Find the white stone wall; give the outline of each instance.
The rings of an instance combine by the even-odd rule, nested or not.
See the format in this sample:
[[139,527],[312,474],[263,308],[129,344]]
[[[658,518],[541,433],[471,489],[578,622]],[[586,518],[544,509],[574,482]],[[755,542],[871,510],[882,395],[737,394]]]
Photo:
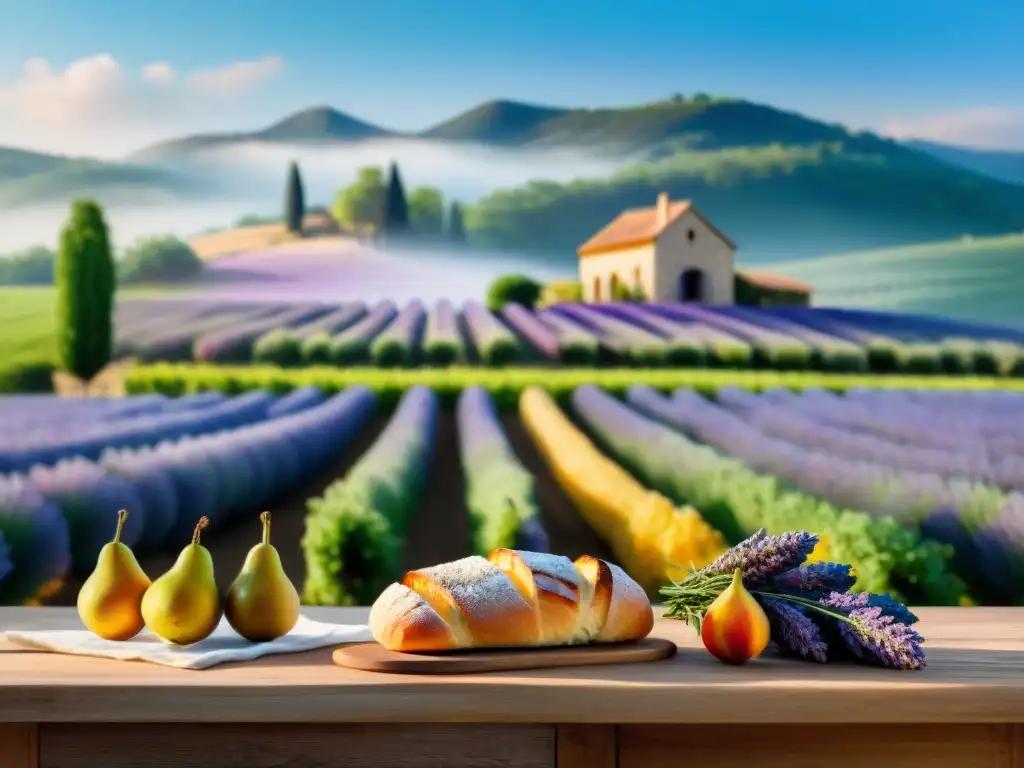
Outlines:
[[[660,302],[680,301],[680,276],[688,269],[695,268],[703,271],[704,302],[715,304],[734,304],[734,251],[692,211],[688,211],[672,224],[657,241],[656,266],[650,300]],[[694,234],[692,243],[688,235],[691,229]]]
[[652,244],[635,248],[579,257],[579,276],[584,301],[588,303],[607,302],[611,300],[613,279],[630,288],[635,287],[637,279],[644,290],[645,296],[649,297],[653,295],[655,279],[655,249]]

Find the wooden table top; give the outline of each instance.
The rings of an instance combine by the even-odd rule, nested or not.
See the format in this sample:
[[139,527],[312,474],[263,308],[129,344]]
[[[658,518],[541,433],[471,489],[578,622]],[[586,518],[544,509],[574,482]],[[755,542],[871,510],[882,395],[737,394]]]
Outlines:
[[[662,662],[451,677],[417,677],[360,672],[332,665],[330,648],[195,671],[173,669],[140,662],[126,662],[22,650],[0,640],[0,722],[478,722],[531,723],[940,723],[1024,722],[1024,609],[982,608],[927,608],[918,610],[930,664],[921,672],[892,671],[849,664],[820,665],[767,655],[740,668],[723,665],[706,653],[693,629],[678,621],[659,619],[653,632],[680,645],[677,657]],[[79,628],[74,608],[0,608],[0,629]],[[303,611],[313,619],[343,623],[365,623],[367,608],[307,609]]]

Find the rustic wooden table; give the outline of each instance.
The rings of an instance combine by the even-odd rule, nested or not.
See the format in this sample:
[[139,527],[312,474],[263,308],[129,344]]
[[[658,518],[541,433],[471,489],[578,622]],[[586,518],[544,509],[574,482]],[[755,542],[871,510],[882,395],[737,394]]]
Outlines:
[[[677,658],[656,663],[444,678],[414,678],[345,670],[330,663],[331,649],[197,671],[26,651],[0,642],[0,768],[333,768],[343,766],[560,768],[775,767],[1024,768],[1024,609],[920,609],[930,664],[922,673],[896,672],[849,665],[823,666],[768,657],[736,669],[715,662],[701,647],[692,629],[676,621],[659,620],[654,632],[681,645]],[[72,609],[2,608],[0,629],[71,628],[79,624]],[[346,623],[364,622],[366,609],[308,609],[310,617]]]

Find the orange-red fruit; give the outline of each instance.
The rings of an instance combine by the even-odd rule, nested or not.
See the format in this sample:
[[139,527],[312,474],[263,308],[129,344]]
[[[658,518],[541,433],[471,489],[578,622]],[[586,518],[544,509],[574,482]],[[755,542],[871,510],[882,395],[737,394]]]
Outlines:
[[766,614],[743,584],[741,571],[737,569],[734,573],[733,581],[711,605],[701,621],[701,638],[708,651],[721,661],[732,664],[741,664],[761,654],[768,644],[770,637],[770,626]]

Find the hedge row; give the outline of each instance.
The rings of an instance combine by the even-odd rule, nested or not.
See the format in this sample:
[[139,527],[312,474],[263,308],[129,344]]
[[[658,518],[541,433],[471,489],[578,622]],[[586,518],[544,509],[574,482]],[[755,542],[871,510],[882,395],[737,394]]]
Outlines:
[[55,370],[55,363],[44,361],[27,361],[7,365],[0,367],[0,394],[22,394],[51,392],[53,388],[53,374]]
[[316,605],[370,605],[390,582],[398,578],[402,546],[407,526],[419,505],[433,449],[437,418],[437,398],[428,388],[416,387],[407,392],[382,433],[345,476],[328,487],[322,497],[307,500],[306,530],[302,543],[308,573],[303,592],[303,603]]
[[233,367],[181,364],[156,364],[137,366],[126,373],[126,389],[133,394],[159,393],[171,396],[211,390],[234,394],[261,387],[279,394],[310,384],[331,393],[355,385],[365,385],[376,393],[384,407],[393,407],[408,389],[419,384],[434,389],[444,407],[452,408],[462,390],[475,385],[486,388],[500,411],[515,410],[520,392],[531,386],[540,386],[564,403],[578,385],[593,384],[620,397],[633,384],[645,384],[666,393],[685,386],[712,397],[723,386],[740,386],[756,392],[773,387],[800,389],[815,387],[840,393],[852,387],[961,390],[978,389],[1005,389],[1024,390],[1024,380],[989,377],[963,377],[857,374],[787,371],[751,371],[687,369],[573,369],[511,368],[498,370],[483,368],[417,369],[332,368],[326,367],[291,369],[257,366]]

